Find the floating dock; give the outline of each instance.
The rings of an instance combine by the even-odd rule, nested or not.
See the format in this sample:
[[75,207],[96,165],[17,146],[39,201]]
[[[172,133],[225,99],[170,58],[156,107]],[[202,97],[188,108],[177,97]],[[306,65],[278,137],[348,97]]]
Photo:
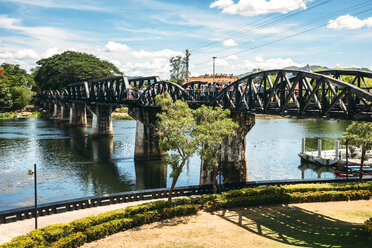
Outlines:
[[[322,150],[322,144],[321,140],[318,140],[318,151],[305,151],[305,137],[302,140],[302,150],[300,154],[298,154],[302,161],[308,162],[324,166],[346,166],[344,165],[353,166],[360,166],[360,151],[355,158],[350,158],[350,151],[349,154],[349,159],[346,158],[346,149],[339,149],[339,141],[336,141],[335,148],[334,150]],[[372,151],[368,151],[366,155],[367,155],[367,160],[364,161],[364,165],[368,168],[372,165]]]

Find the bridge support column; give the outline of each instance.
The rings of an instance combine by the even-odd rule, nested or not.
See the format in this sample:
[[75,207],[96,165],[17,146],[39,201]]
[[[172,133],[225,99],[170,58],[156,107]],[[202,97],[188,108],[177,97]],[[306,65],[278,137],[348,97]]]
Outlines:
[[72,103],[70,107],[70,117],[69,121],[70,125],[79,126],[87,126],[87,122],[86,109],[85,105],[78,104],[76,103]]
[[128,112],[133,118],[137,120],[134,158],[136,160],[159,160],[167,153],[160,151],[158,143],[159,138],[156,133],[155,124],[156,126],[156,114],[160,112],[160,107],[159,109],[149,108],[130,108]]
[[[225,180],[224,181],[225,183],[234,182],[244,182],[248,181],[248,169],[246,147],[246,135],[252,128],[255,124],[255,115],[246,113],[231,113],[231,117],[239,126],[237,130],[237,135],[228,137],[222,142],[221,147],[221,156],[220,167]],[[209,184],[213,184],[213,170],[208,170],[205,161],[201,161],[200,184],[202,185]]]
[[68,104],[64,103],[65,104],[61,104],[61,120],[65,121],[69,121],[70,115],[70,106],[69,108]]
[[88,109],[93,113],[92,130],[92,136],[100,137],[105,136],[113,136],[112,115],[111,115],[114,109],[112,106],[90,106]]
[[61,118],[61,108],[59,104],[58,103],[54,103],[54,107],[53,116],[54,117],[58,119]]

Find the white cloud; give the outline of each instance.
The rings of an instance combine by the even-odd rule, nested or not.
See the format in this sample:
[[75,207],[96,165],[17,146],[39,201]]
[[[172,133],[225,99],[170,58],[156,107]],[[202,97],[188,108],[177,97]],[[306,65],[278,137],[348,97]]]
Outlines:
[[372,64],[369,69],[372,70]]
[[226,56],[226,60],[238,60],[239,58],[235,55],[231,55],[227,57]]
[[290,66],[302,66],[304,65],[294,62],[292,59],[288,58],[273,58],[265,60],[264,58],[260,56],[256,56],[253,61],[249,60],[245,60],[242,64],[238,66],[241,69],[248,71],[251,71],[252,69],[259,68],[266,70],[275,69],[279,69]]
[[126,51],[130,50],[130,47],[125,44],[118,43],[113,41],[109,41],[105,46],[105,51],[111,52],[115,52]]
[[143,50],[137,51],[133,51],[132,54],[135,58],[169,58],[173,56],[183,55],[183,53],[181,52],[175,51],[168,49],[163,49],[163,50],[152,52],[147,51]]
[[42,57],[48,58],[49,57],[53,56],[53,55],[61,53],[61,52],[58,47],[53,47],[51,48],[50,48],[42,54]]
[[15,52],[6,51],[1,53],[0,54],[0,58],[3,59],[38,59],[39,57],[39,55],[32,49],[22,49]]
[[264,0],[240,0],[236,3],[232,0],[217,0],[210,4],[210,8],[215,8],[222,9],[222,13],[231,14],[238,14],[244,16],[251,16],[270,13],[278,13],[276,12],[285,13],[301,8],[306,9],[306,4],[307,0],[268,0],[270,1]]
[[238,45],[233,39],[229,39],[224,41],[223,40],[223,45],[227,47],[233,47]]
[[21,19],[11,18],[5,15],[0,15],[0,28],[4,28],[10,30],[17,31],[38,40],[43,40],[43,41],[52,43],[61,40],[74,39],[78,39],[78,37],[67,31],[60,29],[51,27],[43,26],[25,26],[21,25]]
[[372,17],[366,18],[368,19],[361,20],[348,14],[347,15],[341,16],[340,16],[334,20],[330,20],[326,28],[339,30],[346,29],[359,29],[365,27],[372,27]]

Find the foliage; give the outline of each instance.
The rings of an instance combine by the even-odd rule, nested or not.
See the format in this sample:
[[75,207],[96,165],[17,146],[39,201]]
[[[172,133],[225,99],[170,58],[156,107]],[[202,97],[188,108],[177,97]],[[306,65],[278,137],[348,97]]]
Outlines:
[[155,96],[156,104],[161,106],[162,112],[157,115],[158,119],[158,125],[159,145],[161,150],[166,151],[175,151],[175,153],[167,154],[163,159],[171,166],[172,170],[170,176],[173,178],[171,187],[169,193],[169,200],[171,200],[173,190],[180,174],[186,162],[195,152],[197,148],[197,141],[191,137],[195,124],[193,116],[193,111],[189,108],[188,103],[178,100],[175,103],[168,92],[164,94]]
[[[80,246],[87,241],[93,241],[124,230],[145,224],[154,222],[179,216],[191,215],[197,213],[200,208],[209,211],[237,207],[243,207],[274,204],[306,202],[313,202],[336,201],[366,199],[371,199],[372,190],[372,182],[365,182],[363,183],[338,183],[316,184],[307,184],[280,186],[270,186],[255,188],[245,188],[238,190],[234,190],[218,195],[205,195],[190,199],[189,198],[177,199],[171,202],[167,201],[157,201],[129,207],[108,212],[95,216],[91,216],[74,221],[68,224],[58,224],[45,227],[15,238],[11,241],[0,246],[3,248],[44,247],[67,248]],[[364,225],[366,230],[371,236],[372,226],[372,219],[368,219]]]
[[108,61],[102,60],[90,54],[71,51],[66,51],[61,54],[57,54],[51,57],[40,60],[36,62],[38,66],[33,70],[34,78],[40,90],[56,90],[64,88],[69,84],[84,81],[89,81],[113,76],[116,74],[123,74],[116,66]]
[[368,234],[370,239],[372,240],[372,217],[370,218],[364,222],[364,228],[365,230]]
[[169,59],[170,67],[171,67],[170,72],[170,81],[175,83],[179,85],[182,85],[185,80],[186,74],[186,58],[181,56],[174,56]]
[[0,68],[0,110],[8,109],[15,110],[20,109],[24,107],[29,104],[32,99],[33,92],[30,90],[34,87],[35,83],[32,76],[23,69],[21,69],[19,65],[15,65],[11,64],[3,63]]
[[53,248],[73,248],[82,246],[87,240],[87,236],[80,232],[77,232],[65,237],[60,239],[52,244],[50,247]]
[[361,162],[359,175],[359,179],[362,180],[363,174],[363,170],[362,170],[367,151],[372,149],[372,123],[366,122],[352,122],[352,124],[348,126],[342,137],[343,141],[346,142],[346,141],[351,145],[358,146],[356,147],[361,147],[362,152],[361,157]]
[[[47,226],[43,228],[35,230],[27,234],[15,238],[11,241],[0,246],[3,248],[44,247],[67,248],[80,246],[87,241],[93,241],[118,232],[126,230],[133,227],[179,216],[184,216],[194,214],[200,209],[197,206],[188,204],[184,205],[176,205],[184,203],[180,201],[176,203],[171,203],[164,201],[159,201],[155,203],[151,202],[136,206],[112,211],[95,216],[91,216],[74,221],[68,224],[59,224]],[[90,223],[90,225],[80,226],[77,229],[77,223]],[[125,216],[116,213],[126,213]],[[94,222],[91,220],[97,220]]]
[[9,113],[0,113],[0,120],[8,120],[14,118],[12,117],[14,116]]
[[193,132],[193,135],[202,147],[200,153],[201,157],[207,164],[207,169],[213,170],[213,183],[214,193],[216,193],[216,182],[217,170],[219,162],[219,158],[221,153],[221,144],[226,136],[235,134],[235,129],[239,127],[230,117],[229,119],[230,112],[228,109],[224,110],[221,108],[214,108],[203,105],[203,106],[194,111],[194,115],[196,126]]

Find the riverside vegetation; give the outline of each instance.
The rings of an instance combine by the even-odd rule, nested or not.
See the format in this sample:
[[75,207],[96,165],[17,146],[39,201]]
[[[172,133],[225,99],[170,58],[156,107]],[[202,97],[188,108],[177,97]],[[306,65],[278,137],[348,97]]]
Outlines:
[[[88,217],[76,220],[67,224],[58,224],[45,227],[15,238],[11,241],[0,246],[1,248],[36,247],[52,247],[57,248],[68,247],[79,247],[85,243],[100,239],[118,232],[124,231],[134,227],[179,216],[184,216],[196,214],[200,210],[211,212],[222,209],[226,209],[266,205],[313,202],[339,201],[356,200],[367,200],[371,199],[372,193],[372,182],[357,183],[337,183],[315,184],[307,184],[276,186],[271,186],[252,188],[246,188],[238,190],[232,190],[221,194],[205,195],[198,197],[176,199],[172,201],[155,201],[108,212],[95,216]],[[372,240],[372,217],[365,222],[365,229]]]

